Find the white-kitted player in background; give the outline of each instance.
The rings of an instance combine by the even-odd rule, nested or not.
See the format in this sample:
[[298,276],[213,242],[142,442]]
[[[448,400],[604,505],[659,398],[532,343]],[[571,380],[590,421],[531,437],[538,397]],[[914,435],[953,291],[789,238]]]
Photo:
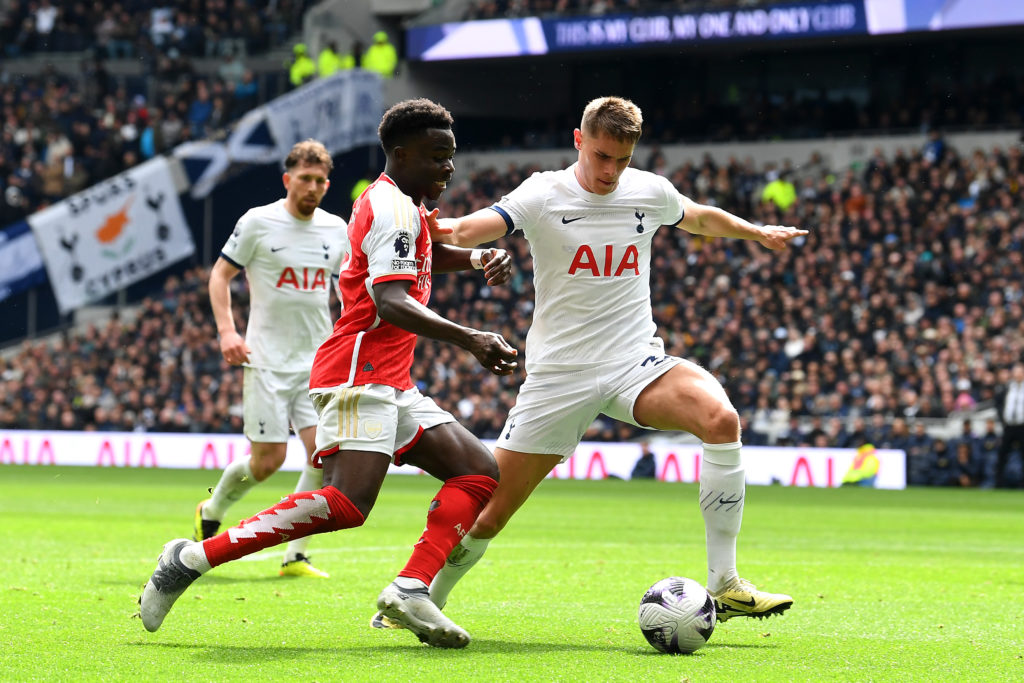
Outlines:
[[[251,443],[251,456],[234,461],[226,467],[210,498],[197,504],[194,519],[194,539],[200,541],[215,536],[229,508],[255,486],[277,471],[285,461],[290,424],[304,444],[308,459],[296,485],[296,492],[320,489],[323,481],[322,470],[314,467],[310,458],[314,451],[317,414],[308,395],[310,371],[317,348],[331,334],[330,289],[349,250],[345,220],[318,207],[330,184],[329,176],[334,164],[326,148],[318,141],[308,140],[296,144],[285,159],[283,181],[287,196],[272,203],[249,210],[241,217],[212,269],[208,288],[223,355],[228,364],[244,366],[243,405],[244,433]],[[307,537],[288,542],[280,575],[328,578],[328,574],[314,567],[306,555]],[[231,305],[230,281],[244,269],[252,292],[245,339],[237,331]]]

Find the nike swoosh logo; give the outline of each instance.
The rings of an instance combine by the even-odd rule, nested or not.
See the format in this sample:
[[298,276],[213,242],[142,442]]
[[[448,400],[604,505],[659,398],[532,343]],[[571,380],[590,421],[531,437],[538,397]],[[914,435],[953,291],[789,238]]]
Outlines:
[[567,224],[580,220],[585,217],[580,217],[569,219],[563,216],[561,220],[562,224]]
[[[754,607],[756,605],[756,601],[753,597],[748,601],[743,601],[736,599],[730,598],[729,600],[737,604],[746,606],[750,607]],[[723,603],[727,608],[730,605]]]
[[273,253],[282,250],[286,248],[286,246],[281,246],[283,247],[271,247],[270,250]]

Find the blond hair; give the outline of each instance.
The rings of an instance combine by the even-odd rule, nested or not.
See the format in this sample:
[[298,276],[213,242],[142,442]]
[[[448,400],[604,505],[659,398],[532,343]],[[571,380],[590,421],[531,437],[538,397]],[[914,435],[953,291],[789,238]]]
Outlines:
[[588,103],[584,110],[580,129],[586,134],[595,137],[604,132],[622,142],[636,143],[641,135],[643,121],[640,108],[628,99],[612,96],[595,99]]
[[329,174],[333,169],[333,160],[323,143],[311,138],[295,144],[286,158],[284,164],[285,168],[289,171],[300,164],[325,166]]

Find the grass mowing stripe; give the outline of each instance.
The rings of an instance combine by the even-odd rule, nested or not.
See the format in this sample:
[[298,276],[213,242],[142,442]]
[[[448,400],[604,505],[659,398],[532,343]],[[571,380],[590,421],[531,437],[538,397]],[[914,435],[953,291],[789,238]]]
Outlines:
[[[718,626],[707,647],[691,657],[661,656],[646,644],[636,624],[636,605],[649,584],[672,573],[704,579],[703,527],[693,486],[652,482],[546,481],[456,590],[446,611],[475,636],[468,649],[454,652],[421,647],[408,632],[375,632],[367,627],[376,595],[403,564],[422,527],[426,506],[439,485],[426,477],[392,477],[364,527],[313,538],[309,551],[333,577],[326,581],[278,578],[276,563],[282,547],[258,554],[261,561],[231,563],[204,576],[182,597],[159,632],[149,635],[133,615],[138,594],[164,541],[190,533],[193,505],[216,479],[215,472],[1,466],[0,479],[0,540],[8,553],[0,578],[0,680],[327,680],[508,681],[851,680],[1024,680],[1024,574],[1021,570],[1024,500],[1019,492],[915,489],[902,492],[751,487],[739,547],[740,573],[767,589],[792,593],[796,606],[784,616],[761,621],[736,618]],[[278,475],[254,490],[229,513],[238,519],[272,504],[293,487],[296,475]]]

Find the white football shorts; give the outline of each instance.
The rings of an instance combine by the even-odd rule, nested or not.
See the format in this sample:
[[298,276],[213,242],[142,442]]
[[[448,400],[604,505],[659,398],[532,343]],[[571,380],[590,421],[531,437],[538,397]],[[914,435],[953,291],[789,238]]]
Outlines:
[[573,454],[584,434],[599,414],[646,429],[651,429],[637,423],[633,416],[633,407],[640,393],[656,379],[684,360],[664,354],[663,345],[642,345],[634,356],[581,369],[533,371],[529,374],[520,389],[514,406],[495,445],[509,450],[527,453],[561,455],[564,461]]
[[357,450],[379,452],[391,457],[393,463],[400,466],[402,454],[414,446],[425,430],[438,425],[455,421],[454,417],[414,387],[404,391],[380,384],[362,385],[310,390],[309,395],[318,414],[315,460],[318,466],[320,458],[344,450]]
[[296,432],[317,424],[317,416],[309,396],[309,384],[310,372],[278,372],[263,368],[243,367],[243,422],[245,435],[251,442],[266,443],[283,443],[289,440],[289,423]]

